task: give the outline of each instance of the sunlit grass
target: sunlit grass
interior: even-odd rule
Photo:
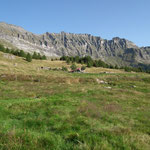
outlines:
[[[15,60],[7,60],[0,52],[0,137],[0,149],[26,150],[27,149],[46,150],[52,149],[61,150],[72,150],[77,149],[82,150],[97,150],[101,149],[108,150],[125,149],[149,150],[150,146],[150,74],[140,73],[127,73],[120,71],[108,70],[112,73],[98,73],[101,72],[109,72],[103,68],[96,69],[94,68],[87,69],[89,73],[71,73],[60,71],[53,71],[37,69],[43,66],[54,67],[61,67],[61,65],[65,65],[69,67],[65,62],[55,61],[33,61],[31,64],[17,57]],[[104,83],[100,83],[99,81],[104,81]],[[17,62],[17,66],[13,65]]]

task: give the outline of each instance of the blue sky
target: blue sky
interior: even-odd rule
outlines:
[[[0,21],[6,22],[10,24],[14,24],[22,27],[31,32],[39,34],[47,32],[52,32],[57,33],[62,31],[74,33],[88,33],[94,35],[99,36],[105,39],[110,39],[113,37],[119,37],[128,39],[132,41],[139,46],[150,46],[150,0],[1,0],[0,17]]]

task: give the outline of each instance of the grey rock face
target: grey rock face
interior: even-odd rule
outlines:
[[[150,47],[140,48],[138,47],[133,43],[125,39],[121,39],[118,37],[114,38],[111,40],[105,40],[99,37],[93,36],[89,34],[75,34],[62,32],[57,34],[55,33],[47,33],[40,35],[34,34],[25,30],[22,28],[17,26],[4,23],[0,23],[0,40],[4,40],[9,43],[18,48],[18,49],[22,49],[27,52],[33,53],[35,51],[50,57],[59,57],[64,55],[71,56],[85,56],[89,55],[95,59],[99,58],[104,61],[111,64],[124,65],[129,65],[141,63],[148,64],[150,64]]]

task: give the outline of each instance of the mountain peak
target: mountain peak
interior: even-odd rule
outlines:
[[[0,22],[0,27],[2,27],[6,29],[7,30],[16,30],[20,32],[28,32],[26,30],[19,26],[13,25],[14,24],[9,24],[5,22]]]
[[[103,39],[100,37],[94,36],[90,34],[83,34],[67,33],[63,31],[60,33],[52,33],[46,32],[45,34],[39,35],[34,34],[25,30],[21,27],[3,22],[1,22],[0,25],[0,40],[6,41],[8,43],[19,49],[23,49],[24,51],[32,53],[35,51],[50,57],[60,57],[64,55],[69,56],[77,56],[77,55],[81,57],[86,56],[90,56],[95,59],[100,59],[110,64],[124,65],[128,65],[140,63],[145,63],[150,64],[150,49],[148,48],[143,49],[138,47],[132,42],[123,38],[115,37],[111,40],[107,40]]]

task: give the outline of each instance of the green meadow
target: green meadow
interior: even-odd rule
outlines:
[[[115,70],[100,68],[89,68],[83,73],[71,73],[59,70],[46,70],[38,69],[42,66],[53,67],[51,68],[65,66],[69,68],[69,66],[64,62],[44,60],[35,60],[31,63],[27,62],[21,58],[16,57],[12,60],[3,57],[3,53],[0,53],[0,149],[3,150],[149,150],[150,148],[150,74],[143,73],[125,72],[122,70]],[[110,71],[107,73],[103,73],[103,71]]]

